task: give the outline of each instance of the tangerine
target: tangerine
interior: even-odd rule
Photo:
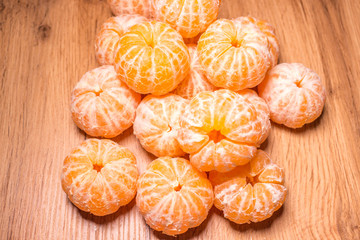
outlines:
[[[263,221],[268,218],[283,205],[286,197],[287,190],[283,184],[284,178],[284,170],[272,162],[267,154],[263,150],[258,150],[254,158],[248,164],[237,167],[231,171],[226,173],[221,173],[214,171],[210,172],[209,178],[214,187],[214,192],[215,196],[214,205],[224,213],[224,217],[238,224]]]
[[[71,107],[72,117],[77,126],[91,136],[110,138],[115,137],[131,126],[135,118],[136,109],[141,100],[141,95],[131,90],[117,78],[116,73],[113,66],[105,65],[89,71],[85,73],[72,91],[71,100]]]
[[[137,192],[136,203],[147,224],[156,231],[161,231],[168,235],[174,235],[184,233],[190,228],[199,226],[206,218],[213,203],[213,188],[205,173],[200,172],[195,168],[186,160],[182,158],[161,157],[155,160],[148,165],[147,169],[140,177],[137,186]]]
[[[104,216],[116,212],[120,206],[126,205],[135,197],[136,191],[136,185],[139,174],[136,165],[136,160],[133,154],[127,149],[110,140],[88,139],[79,146],[72,150],[72,152],[65,158],[62,171],[61,181],[63,189],[72,203],[80,209],[98,216]]]
[[[282,63],[270,70],[265,79],[258,87],[259,94],[267,103],[269,107],[271,120],[275,122],[291,128],[299,128],[308,123],[312,122],[320,116],[324,107],[325,101],[325,89],[321,82],[320,77],[312,70],[299,63]]]
[[[173,29],[166,23],[152,21],[135,25],[129,29],[120,40],[120,47],[115,59],[115,67],[120,79],[126,83],[131,88],[137,92],[144,94],[151,93],[157,95],[162,95],[174,90],[179,83],[185,78],[188,73],[190,66],[190,61],[189,52],[180,34]]]
[[[178,95],[172,94],[167,94],[162,96],[148,95],[144,98],[138,107],[136,113],[136,117],[134,123],[134,133],[139,140],[144,149],[158,157],[165,156],[175,157],[176,156],[181,156],[185,154],[180,147],[177,138],[177,132],[179,128],[179,117],[183,112],[188,101]]]
[[[186,107],[184,112],[180,118],[180,128],[178,132],[178,141],[183,151],[190,154],[190,162],[197,168],[202,171],[207,171],[216,170],[222,172],[229,171],[239,165],[243,165],[249,162],[253,157],[256,152],[256,147],[263,138],[262,121],[260,121],[259,114],[253,104],[243,97],[233,91],[226,89],[223,89],[212,92],[201,92],[194,97]]]
[[[115,56],[118,51],[120,38],[131,26],[148,20],[144,17],[136,14],[126,14],[118,16],[109,18],[106,22],[102,25],[100,30],[96,37],[95,47],[95,51],[96,57],[100,65],[113,65],[115,60]]]
[[[227,88],[236,91],[257,86],[263,80],[268,69],[274,65],[278,57],[278,47],[276,38],[265,24],[258,22],[253,23],[249,17],[240,17],[232,20],[220,19],[211,24],[204,34],[202,34],[198,42],[198,48],[200,62],[203,67],[210,82],[217,87]],[[258,25],[262,26],[259,29]]]

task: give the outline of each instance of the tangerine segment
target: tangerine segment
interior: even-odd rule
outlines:
[[[280,52],[280,49],[279,42],[275,34],[275,28],[269,23],[265,21],[256,19],[257,18],[251,17],[240,17],[241,21],[245,23],[247,22],[255,24],[267,37],[269,43],[271,64],[270,68],[274,67],[277,64]]]
[[[236,91],[254,87],[262,81],[271,64],[272,59],[269,42],[267,35],[258,28],[255,24],[248,21],[248,18],[241,17],[234,20],[220,19],[211,24],[204,34],[202,34],[199,40],[197,50],[198,48],[200,62],[203,67],[210,82],[217,87],[227,88]]]
[[[188,102],[186,99],[174,94],[166,94],[168,95],[159,96],[149,95],[144,98],[137,109],[134,125],[134,133],[139,140],[142,146],[149,152],[159,157],[164,156],[169,156],[173,157],[177,156],[181,156],[185,154],[180,147],[177,138],[177,132],[179,128],[179,118],[181,114],[183,114],[185,107]]]
[[[128,32],[124,34],[120,41],[120,47],[115,59],[115,67],[120,79],[126,83],[131,88],[137,92],[144,94],[151,93],[157,95],[162,95],[174,90],[179,83],[185,78],[189,71],[190,65],[190,61],[189,52],[180,34],[173,29],[166,23],[152,21],[138,24],[130,28]]]
[[[127,149],[110,140],[88,139],[76,148],[65,158],[62,171],[61,181],[63,189],[72,203],[80,209],[98,216],[104,216],[116,212],[120,206],[126,205],[135,197],[136,191],[136,183],[139,175],[136,165],[136,160],[133,154]]]
[[[324,107],[325,101],[325,89],[321,82],[320,77],[312,70],[299,63],[282,63],[273,68],[267,75],[264,81],[258,88],[259,94],[267,103],[269,107],[271,120],[275,122],[291,128],[299,128],[308,123],[312,122],[320,116]]]
[[[134,25],[148,20],[144,17],[139,15],[133,14],[125,14],[116,17],[112,17],[107,20],[101,27],[100,31],[97,35],[95,45],[95,49],[96,57],[100,65],[113,65],[115,60],[115,56],[118,51],[119,45],[119,41],[122,36],[130,27]]]
[[[284,170],[272,162],[269,157],[263,150],[258,150],[254,158],[248,164],[237,167],[231,171],[226,173],[222,173],[214,171],[210,172],[209,178],[213,185],[215,197],[214,204],[217,208],[223,211],[226,218],[238,224],[263,221],[268,218],[277,210],[282,206],[285,200],[287,191],[283,184],[284,178]]]
[[[217,170],[222,172],[229,171],[238,165],[246,164],[254,156],[258,142],[263,138],[262,133],[262,125],[256,109],[253,104],[233,91],[225,89],[221,89],[214,92],[201,92],[194,97],[186,107],[184,113],[180,118],[180,126],[178,138],[181,147],[185,152],[190,153],[190,162],[201,171]]]
[[[270,111],[268,106],[264,100],[257,95],[257,93],[253,90],[249,89],[245,89],[237,92],[240,95],[245,98],[254,105],[258,113],[258,116],[259,120],[262,124],[262,137],[257,144],[258,146],[266,140],[270,133],[271,128],[270,117]]]
[[[199,226],[206,218],[213,203],[213,191],[212,186],[205,173],[200,172],[195,168],[186,160],[182,158],[161,157],[149,164],[146,171],[140,177],[137,186],[137,192],[136,203],[147,224],[155,230],[160,231],[168,235],[174,235],[184,233],[190,228]]]
[[[192,99],[197,93],[205,91],[215,91],[217,88],[210,83],[209,83],[203,70],[199,62],[198,55],[195,44],[189,44],[188,47],[190,55],[190,69],[189,73],[186,77],[178,86],[174,91],[174,93],[179,95],[187,99]]]
[[[131,90],[117,78],[116,73],[113,66],[105,65],[89,71],[83,75],[83,76],[72,91],[71,102],[71,107],[72,117],[77,126],[89,135],[99,137],[111,138],[118,135],[131,126],[135,118],[136,109],[141,100],[141,95]]]
[[[144,16],[148,18],[151,16],[150,6],[151,4],[151,0],[106,0],[109,5],[113,14],[117,16],[117,15],[128,14],[138,14]]]
[[[153,0],[152,9],[152,13],[155,19],[159,21],[166,22],[179,32],[184,38],[190,38],[194,37],[200,33],[205,31],[208,26],[217,18],[219,7],[219,0],[197,1],[199,0]]]

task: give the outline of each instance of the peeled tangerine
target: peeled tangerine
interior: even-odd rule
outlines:
[[[209,178],[213,185],[215,197],[214,204],[216,207],[224,212],[224,217],[238,224],[263,221],[268,218],[283,205],[286,197],[287,190],[283,184],[284,178],[284,170],[272,162],[267,154],[261,150],[258,150],[256,156],[246,165],[237,167],[231,171],[226,173],[221,173],[214,171],[210,172]]]
[[[118,16],[109,18],[101,27],[100,31],[96,37],[95,49],[96,57],[100,65],[113,65],[115,60],[116,53],[117,53],[120,45],[119,44],[120,39],[125,32],[132,26],[139,23],[147,21],[147,18],[136,14],[125,14]]]
[[[312,122],[320,116],[324,107],[325,101],[325,89],[321,83],[320,77],[312,70],[299,63],[282,63],[273,68],[267,75],[264,81],[258,87],[259,94],[267,103],[269,107],[271,120],[275,122],[291,128],[299,128],[308,123]]]
[[[150,6],[151,4],[151,0],[106,0],[109,5],[114,15],[129,14],[138,14],[144,16],[148,18],[151,16]]]
[[[181,147],[185,152],[190,153],[190,162],[197,168],[202,171],[209,171],[214,170],[222,172],[230,171],[237,166],[246,164],[252,159],[256,152],[257,147],[261,144],[267,131],[264,131],[264,125],[266,121],[262,120],[263,116],[250,101],[238,94],[230,90],[224,89],[213,92],[202,92],[195,96],[186,107],[184,112],[180,118],[180,126],[178,138]]]
[[[154,18],[159,21],[166,22],[179,32],[184,38],[191,38],[196,36],[200,33],[205,31],[208,26],[214,21],[216,20],[218,13],[220,1],[218,0],[209,0],[205,1],[191,0],[153,0],[152,9],[152,13]]]
[[[70,200],[75,206],[84,211],[89,212],[95,215],[100,216],[108,215],[117,211],[119,207],[127,204],[135,197],[136,191],[136,185],[139,174],[136,165],[136,160],[133,154],[127,149],[110,140],[89,139],[85,141],[71,152],[65,159],[63,166],[61,179],[62,187]]]
[[[115,137],[131,126],[135,118],[136,109],[141,100],[141,95],[131,90],[117,78],[116,73],[113,66],[107,65],[102,66],[87,72],[76,85],[72,92],[71,101],[71,107],[72,117],[77,126],[91,136],[110,138]]]
[[[213,188],[205,173],[199,171],[195,168],[186,160],[182,158],[177,158],[163,157],[155,160],[148,165],[147,169],[140,177],[138,181],[136,203],[147,224],[156,231],[161,231],[168,235],[174,235],[184,233],[190,228],[199,226],[206,218],[213,203]]]
[[[120,79],[126,83],[131,88],[137,92],[144,94],[151,93],[157,95],[162,95],[174,90],[179,83],[185,78],[188,73],[190,65],[190,61],[189,52],[180,34],[165,23],[152,21],[135,25],[129,29],[120,40],[120,47],[115,59],[115,67]]]
[[[138,107],[136,112],[136,116],[134,124],[134,133],[139,140],[144,149],[158,157],[165,156],[175,157],[176,156],[181,156],[185,154],[180,147],[177,138],[177,132],[179,128],[179,118],[181,114],[183,114],[185,107],[188,102],[186,99],[174,94],[165,94],[167,95],[159,96],[149,95],[144,98]]]
[[[189,99],[193,98],[197,93],[205,91],[215,91],[217,88],[210,83],[207,79],[205,74],[199,62],[198,54],[196,48],[196,44],[189,44],[188,47],[190,55],[190,70],[188,74],[184,80],[180,83],[173,93],[177,94],[184,98]]]
[[[267,71],[277,63],[279,52],[279,45],[274,32],[274,28],[269,24],[251,17],[240,17],[232,20],[220,19],[211,24],[204,34],[202,34],[199,40],[197,50],[198,48],[200,62],[203,67],[210,82],[217,87],[227,88],[236,91],[257,86],[264,78]]]

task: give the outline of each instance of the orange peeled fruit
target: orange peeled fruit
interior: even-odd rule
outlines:
[[[190,55],[190,69],[189,73],[186,77],[178,86],[173,93],[177,94],[184,98],[189,99],[193,98],[197,93],[205,91],[215,91],[217,88],[208,81],[204,72],[199,62],[197,50],[195,44],[189,44],[188,47]]]
[[[113,65],[115,60],[115,56],[118,51],[120,38],[131,26],[148,20],[144,17],[139,15],[133,14],[126,14],[118,16],[109,18],[101,27],[101,29],[96,37],[95,47],[95,51],[96,57],[100,65]]]
[[[208,26],[214,21],[216,20],[218,13],[220,1],[218,0],[209,0],[205,1],[191,0],[153,0],[152,9],[152,13],[154,18],[159,21],[166,22],[179,32],[184,38],[191,38],[196,36],[200,33],[205,31]]]
[[[115,212],[122,206],[127,204],[135,197],[136,191],[136,185],[139,174],[136,165],[136,160],[133,154],[127,149],[110,140],[89,139],[85,141],[79,146],[72,150],[72,152],[65,158],[62,171],[61,182],[63,189],[72,203],[80,209],[98,216],[104,216]]]
[[[138,14],[144,16],[148,18],[151,16],[151,10],[150,6],[151,4],[151,0],[107,0],[107,4],[108,3],[113,14],[117,16],[117,15],[128,14]]]
[[[237,167],[231,171],[226,173],[221,173],[214,171],[210,172],[209,178],[214,187],[214,192],[215,196],[214,205],[224,213],[224,217],[234,222],[239,224],[262,221],[268,218],[283,205],[285,200],[287,191],[283,184],[284,178],[284,170],[272,162],[267,154],[263,150],[258,150],[256,156],[246,165]]]
[[[151,93],[155,95],[162,95],[174,90],[179,83],[185,78],[189,71],[190,65],[190,59],[189,52],[180,34],[165,23],[152,21],[135,25],[129,29],[120,40],[120,47],[115,59],[115,67],[119,77],[123,81],[132,89],[139,93],[146,94]]]
[[[269,107],[271,120],[275,122],[291,128],[299,128],[308,123],[312,122],[320,116],[324,107],[325,101],[325,89],[321,83],[320,77],[312,70],[299,63],[282,63],[270,70],[265,79],[258,87],[259,94],[267,103]]]
[[[163,157],[155,160],[148,165],[147,169],[140,177],[138,181],[136,203],[147,224],[153,229],[157,231],[161,231],[168,235],[177,235],[185,232],[190,228],[199,226],[205,219],[213,203],[213,188],[205,173],[200,172],[190,164],[187,160],[180,158]]]
[[[136,117],[134,123],[134,133],[139,140],[144,149],[158,157],[165,156],[169,156],[173,157],[177,156],[181,156],[185,154],[180,147],[177,138],[177,132],[179,128],[179,118],[181,114],[183,114],[185,107],[188,102],[186,99],[174,94],[168,94],[161,96],[149,95],[144,98],[138,107],[136,113]]]
[[[98,137],[112,138],[118,135],[131,126],[135,118],[136,109],[141,100],[141,95],[131,90],[117,78],[116,73],[113,66],[105,65],[89,71],[85,73],[72,91],[71,100],[71,107],[72,117],[77,126],[91,136]]]
[[[236,91],[257,86],[264,78],[266,73],[277,61],[279,52],[278,43],[274,34],[273,29],[270,24],[255,19],[250,17],[240,17],[232,20],[220,19],[211,24],[207,30],[201,36],[198,42],[198,48],[200,62],[203,67],[210,82],[217,87],[226,88]]]
[[[182,149],[186,152],[190,154],[190,161],[195,167],[202,171],[209,171],[214,170],[222,172],[230,171],[237,166],[246,164],[252,159],[256,152],[256,148],[263,139],[263,123],[260,118],[255,106],[245,98],[230,90],[226,89],[222,89],[212,92],[201,92],[194,97],[186,107],[184,112],[180,118],[180,127],[178,136],[178,140]]]
[[[261,139],[259,140],[258,145],[262,143],[266,140],[270,133],[271,128],[270,117],[270,111],[268,106],[264,100],[258,96],[258,94],[253,90],[249,89],[245,89],[237,92],[239,95],[245,98],[254,105],[258,114],[258,118],[261,123],[262,129]]]

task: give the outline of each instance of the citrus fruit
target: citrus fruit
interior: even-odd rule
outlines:
[[[267,103],[269,107],[271,120],[275,122],[291,128],[299,128],[308,123],[312,122],[320,116],[324,107],[325,101],[325,89],[321,83],[320,77],[312,70],[299,63],[282,63],[270,70],[265,79],[258,87],[259,94]]]
[[[174,235],[184,233],[190,228],[199,226],[206,218],[213,203],[213,191],[212,186],[205,173],[200,172],[196,169],[186,160],[182,158],[161,157],[155,160],[148,165],[147,169],[140,177],[137,186],[137,192],[136,203],[147,224],[155,230],[160,231],[168,235]]]
[[[287,190],[283,184],[284,178],[284,170],[272,162],[267,154],[263,150],[258,150],[256,155],[247,165],[239,166],[227,173],[221,173],[214,171],[210,172],[209,178],[214,187],[214,192],[215,196],[214,205],[224,213],[224,217],[238,224],[263,221],[268,218],[283,205],[286,197]]]
[[[180,83],[173,93],[177,94],[184,98],[189,99],[193,98],[197,93],[205,91],[215,91],[217,88],[210,83],[208,81],[204,72],[203,71],[198,59],[198,53],[197,55],[196,45],[190,44],[188,47],[190,55],[190,70],[188,74],[184,80]]]
[[[136,117],[134,123],[134,133],[139,140],[144,149],[158,157],[165,156],[169,156],[173,157],[177,156],[181,156],[185,154],[181,149],[177,140],[177,132],[179,128],[179,117],[183,112],[188,101],[178,95],[172,94],[167,94],[162,96],[148,95],[144,98],[138,107],[136,113]]]
[[[262,122],[260,121],[259,114],[253,104],[243,97],[233,91],[226,89],[223,89],[212,92],[201,92],[194,97],[186,107],[184,112],[180,118],[180,128],[178,132],[178,141],[182,149],[186,152],[190,154],[190,161],[195,167],[202,171],[207,171],[216,170],[222,172],[229,171],[239,165],[243,165],[249,162],[256,152],[256,147],[262,139]]]
[[[144,94],[151,93],[157,95],[162,95],[174,90],[179,83],[185,78],[188,73],[190,65],[190,61],[189,52],[180,34],[173,29],[166,23],[152,21],[135,25],[129,29],[120,40],[120,47],[115,59],[115,67],[120,79],[126,83],[131,88],[137,92]]]
[[[278,48],[277,41],[271,30],[270,25],[257,21],[251,22],[249,17],[242,17],[231,20],[220,19],[211,24],[207,30],[201,36],[198,42],[198,48],[200,62],[203,67],[210,82],[217,87],[227,88],[236,91],[257,86],[264,78],[266,73],[270,67],[276,63],[278,56]]]
[[[136,109],[141,100],[141,95],[131,90],[117,78],[116,73],[113,66],[105,65],[89,71],[85,73],[72,91],[71,102],[71,107],[72,117],[77,126],[89,135],[99,137],[111,138],[118,135],[131,126],[135,118]]]
[[[217,18],[219,7],[219,0],[209,0],[205,1],[191,0],[153,0],[152,9],[152,13],[154,18],[159,21],[166,22],[179,32],[184,38],[190,38],[194,37],[200,33],[205,31],[208,26]]]
[[[65,158],[62,170],[61,183],[63,189],[72,203],[80,209],[98,216],[104,216],[116,212],[120,206],[126,205],[135,197],[136,191],[136,183],[139,175],[136,165],[136,160],[133,154],[127,149],[110,140],[89,139],[85,141],[79,146],[72,150],[72,152]]]
[[[258,95],[254,90],[249,89],[246,89],[236,92],[240,95],[245,98],[254,105],[258,114],[258,118],[261,123],[262,129],[262,136],[257,145],[259,145],[265,141],[269,135],[270,133],[271,128],[270,117],[270,111],[265,101],[261,98]]]
[[[132,26],[138,23],[144,22],[148,20],[144,17],[139,15],[133,14],[126,14],[110,18],[102,25],[100,30],[96,37],[95,48],[96,57],[100,65],[114,65],[115,56],[118,50],[119,46],[119,41],[123,34]]]
[[[151,4],[151,0],[107,0],[108,3],[113,14],[117,16],[117,15],[126,14],[138,14],[146,17],[150,17],[151,15],[151,10],[150,6]]]

